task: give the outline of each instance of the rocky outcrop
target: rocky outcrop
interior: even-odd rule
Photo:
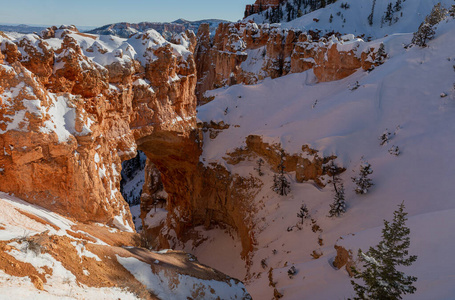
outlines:
[[[247,84],[254,84],[267,77],[275,78],[289,74],[303,72],[312,68],[317,79],[322,82],[342,79],[350,75],[360,68],[367,70],[378,63],[374,61],[377,51],[377,46],[370,46],[362,40],[351,35],[342,36],[338,34],[322,37],[316,32],[303,32],[297,29],[283,29],[279,25],[262,24],[258,25],[250,21],[241,23],[224,23],[219,25],[214,38],[210,38],[208,25],[202,25],[198,32],[198,43],[195,54],[198,71],[198,79],[196,94],[200,103],[204,103],[211,100],[203,97],[205,91],[221,87],[240,83]]]
[[[138,234],[118,231],[102,224],[82,224],[54,213],[51,214],[38,206],[25,205],[20,199],[0,193],[0,223],[6,227],[0,239],[0,252],[1,290],[15,289],[16,294],[36,294],[35,287],[45,299],[67,297],[78,299],[86,298],[133,299],[188,299],[252,299],[241,282],[198,262],[197,258],[181,251],[150,251],[140,247]]]
[[[195,99],[196,69],[192,54],[187,48],[191,48],[191,34],[182,36],[180,45],[170,44],[154,31],[139,34],[120,44],[103,40],[98,37],[82,34],[72,27],[51,28],[46,31],[43,38],[36,35],[28,35],[16,40],[0,33],[1,64],[0,69],[0,149],[0,190],[17,195],[31,202],[84,222],[91,221],[106,223],[116,226],[123,230],[132,230],[130,212],[119,191],[121,161],[134,157],[137,147],[136,142],[146,137],[156,136],[160,139],[169,136],[175,137],[171,146],[179,149],[184,145],[181,139],[189,138],[189,133],[195,126]]]
[[[286,2],[286,0],[257,0],[254,4],[250,5],[246,5],[244,16],[245,18],[249,16],[250,15],[264,11],[270,8],[273,9],[278,8],[280,4]]]
[[[352,252],[351,250],[347,250],[343,247],[338,245],[334,245],[335,250],[336,248],[337,254],[334,260],[333,265],[335,268],[340,269],[344,266],[350,277],[353,277],[353,271],[352,269],[355,265],[354,260],[353,262]]]
[[[336,156],[323,157],[319,156],[318,152],[308,147],[308,145],[302,145],[302,153],[296,154],[283,153],[285,154],[284,164],[286,172],[295,172],[296,176],[296,182],[312,181],[320,187],[324,187],[326,184],[326,179],[324,176],[329,175],[327,165],[332,161],[336,159]],[[234,165],[249,158],[261,157],[263,159],[270,165],[275,172],[278,172],[278,166],[281,160],[281,145],[277,144],[271,145],[262,141],[262,136],[250,135],[246,137],[246,147],[243,147],[227,154],[228,156],[224,158],[228,163]],[[340,171],[343,172],[344,168]]]

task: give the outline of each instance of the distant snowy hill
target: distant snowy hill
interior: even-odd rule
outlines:
[[[403,299],[453,299],[455,271],[453,262],[454,234],[449,228],[454,228],[455,206],[453,180],[455,176],[454,152],[455,146],[455,20],[450,17],[437,26],[435,38],[424,49],[416,46],[406,49],[402,46],[410,43],[413,34],[396,33],[372,42],[372,46],[382,42],[389,56],[385,63],[370,72],[359,71],[342,80],[324,83],[317,83],[312,70],[275,79],[267,79],[256,85],[237,85],[207,92],[215,100],[198,108],[200,122],[230,124],[229,128],[221,131],[214,139],[205,134],[201,161],[207,165],[215,162],[223,165],[233,174],[253,176],[264,185],[253,201],[259,210],[255,215],[257,245],[250,268],[238,269],[242,264],[239,253],[239,240],[220,229],[209,231],[200,230],[206,241],[197,247],[186,244],[184,249],[191,251],[204,261],[233,276],[247,279],[247,288],[254,299],[270,299],[273,294],[272,282],[285,299],[351,299],[354,294],[346,269],[337,270],[332,265],[336,252],[333,245],[341,244],[355,254],[360,246],[364,251],[378,243],[384,218],[390,220],[398,204],[404,201],[409,217],[411,236],[410,253],[418,255],[418,260],[410,267],[402,269],[405,273],[418,277],[416,295],[404,295]],[[345,186],[348,211],[340,218],[328,218],[328,214],[334,193],[331,186],[320,189],[309,183],[297,183],[294,171],[287,174],[291,184],[291,193],[286,196],[279,196],[271,190],[275,173],[267,163],[263,167],[264,176],[259,176],[256,168],[259,155],[252,156],[237,164],[229,164],[227,152],[246,150],[246,138],[249,134],[259,136],[270,145],[278,144],[288,153],[306,156],[301,145],[307,145],[325,157],[332,155],[337,156],[335,163],[347,169],[341,176]],[[351,0],[351,9],[342,10],[349,30],[380,36],[394,30],[415,31],[423,17],[418,14],[430,10],[435,1],[404,1],[404,15],[414,14],[390,26],[374,25],[377,30],[365,31],[370,28],[366,21],[370,9],[359,9],[360,1]],[[372,164],[374,187],[365,195],[356,195],[351,177],[356,176],[362,158]],[[316,18],[324,19],[339,8],[337,4],[299,19],[288,25],[313,26],[309,19]],[[297,214],[303,202],[307,205],[312,221],[306,220],[299,230],[296,226],[299,221]],[[386,129],[391,133],[389,142],[381,146],[379,138]],[[291,280],[287,272],[293,265],[298,272]],[[401,152],[398,156],[392,155],[389,150],[397,145]],[[221,260],[210,257],[214,250],[226,259]],[[378,12],[382,12],[384,3],[377,2]],[[380,22],[381,13],[374,16],[374,22]],[[330,25],[327,21],[316,25]],[[315,223],[320,229],[314,230]]]
[[[166,37],[168,37],[173,34],[177,34],[189,29],[196,32],[200,24],[205,23],[209,23],[212,30],[215,31],[219,23],[229,22],[228,21],[215,19],[211,19],[195,21],[190,21],[183,19],[179,19],[172,22],[152,22],[130,23],[125,22],[110,24],[88,31],[88,33],[104,35],[112,35],[127,38],[138,32],[142,32],[153,29]]]
[[[396,32],[405,33],[414,32],[435,4],[440,3],[447,7],[453,4],[454,0],[413,0],[401,1],[401,7],[399,10],[395,7],[397,0],[389,1],[378,0],[374,1],[375,5],[373,10],[373,0],[347,0],[345,1],[338,1],[323,8],[310,12],[310,6],[308,9],[308,13],[287,23],[287,19],[286,5],[281,7],[283,17],[278,22],[282,22],[282,27],[289,28],[299,28],[305,31],[311,30],[316,31],[320,30],[324,33],[335,31],[344,34],[352,33],[360,37],[363,33],[366,37],[379,38]],[[257,23],[270,22],[266,17],[266,12],[249,16],[244,21],[254,20]],[[389,2],[392,4],[392,11],[389,19],[387,14]],[[369,17],[372,11],[372,25],[369,24]],[[302,1],[296,0],[290,0],[289,3],[296,3]]]
[[[46,28],[45,26],[31,26],[23,24],[18,25],[8,24],[0,24],[0,31],[7,32],[15,32],[27,34],[36,32],[40,32]]]
[[[7,32],[15,32],[19,33],[28,34],[36,32],[39,33],[49,27],[51,27],[51,25],[40,25],[20,24],[0,24],[0,31]],[[91,26],[77,26],[78,29],[82,31],[91,30],[95,27]]]

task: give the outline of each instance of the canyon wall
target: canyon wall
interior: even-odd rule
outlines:
[[[196,103],[194,95],[196,80],[194,60],[190,49],[195,38],[192,32],[183,33],[180,45],[168,43],[154,29],[125,40],[112,37],[100,37],[79,33],[74,26],[48,29],[39,36],[35,34],[26,35],[16,38],[0,33],[0,94],[1,98],[0,135],[0,190],[11,193],[28,201],[84,222],[90,221],[108,223],[124,230],[133,231],[130,212],[119,191],[121,162],[136,155],[136,141],[146,136],[156,135],[160,137],[169,133],[184,137],[195,127],[195,113]]]
[[[377,46],[371,46],[362,40],[351,35],[341,36],[335,33],[321,38],[317,32],[303,32],[297,29],[285,29],[276,24],[258,24],[251,22],[227,23],[220,24],[214,37],[210,39],[208,26],[201,25],[198,32],[198,42],[195,54],[198,74],[196,94],[200,103],[204,103],[210,100],[203,97],[205,91],[235,84],[254,84],[267,77],[275,78],[292,73],[299,73],[312,69],[319,82],[338,80],[347,77],[360,68],[367,70],[377,63]]]
[[[204,165],[200,160],[203,131],[223,130],[202,125],[196,129],[196,95],[202,103],[204,91],[222,86],[240,83],[253,84],[266,77],[276,77],[312,69],[320,82],[345,78],[360,68],[369,69],[375,62],[375,49],[352,36],[323,38],[314,43],[315,34],[250,23],[228,23],[219,25],[216,35],[210,38],[208,25],[201,25],[197,37],[190,31],[173,37],[170,43],[153,29],[126,39],[109,36],[96,36],[78,32],[74,26],[48,28],[39,35],[33,34],[15,37],[0,33],[0,94],[1,98],[0,143],[0,190],[14,194],[28,201],[84,222],[100,222],[114,225],[123,230],[134,231],[129,210],[119,191],[121,162],[134,157],[138,148],[147,155],[149,170],[152,165],[159,170],[167,195],[168,218],[156,228],[145,228],[156,237],[154,244],[159,247],[168,247],[190,238],[192,229],[200,224],[209,229],[213,224],[227,224],[238,232],[245,258],[254,246],[253,223],[245,222],[256,210],[250,202],[263,184],[253,177],[245,178],[231,173],[222,165]],[[304,159],[289,153],[287,169],[296,172],[297,181],[312,180],[322,187],[323,165],[333,158]],[[248,153],[230,153],[228,163],[234,164],[246,155],[262,156],[272,165],[278,165],[278,159],[258,137],[247,137]],[[142,196],[142,219],[150,212],[156,198]]]

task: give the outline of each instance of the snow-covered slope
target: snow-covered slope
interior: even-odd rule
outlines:
[[[215,139],[204,136],[204,150],[201,161],[208,165],[212,162],[224,164],[231,172],[246,176],[251,173],[265,184],[254,200],[259,210],[256,216],[256,228],[257,248],[254,252],[250,270],[231,268],[241,264],[235,239],[231,237],[231,247],[225,238],[211,239],[192,250],[203,261],[209,261],[211,249],[223,249],[230,261],[211,261],[212,265],[234,276],[248,278],[247,287],[254,299],[269,299],[273,297],[273,288],[269,286],[270,275],[285,299],[344,299],[354,294],[347,271],[334,269],[331,264],[336,254],[334,247],[340,237],[355,234],[344,239],[343,245],[356,251],[360,247],[365,250],[378,242],[383,219],[390,219],[398,204],[404,201],[409,217],[408,224],[411,230],[411,244],[410,253],[418,255],[418,260],[404,272],[418,277],[416,293],[404,299],[450,299],[455,293],[453,282],[455,274],[452,254],[455,237],[450,228],[454,227],[455,207],[453,179],[455,175],[454,153],[455,145],[455,52],[455,21],[451,18],[438,24],[435,39],[429,42],[429,48],[404,48],[412,38],[412,34],[392,34],[375,42],[383,42],[389,59],[370,73],[361,71],[339,81],[318,84],[311,70],[300,74],[293,74],[250,86],[239,85],[207,92],[214,100],[198,109],[198,119],[202,122],[223,122],[231,125],[228,129],[222,130]],[[296,183],[294,174],[288,174],[291,184],[291,193],[287,196],[279,196],[271,190],[274,172],[265,164],[265,175],[260,178],[255,170],[257,157],[253,157],[236,165],[230,165],[225,161],[226,153],[245,147],[245,138],[249,135],[259,135],[269,144],[279,143],[287,153],[304,155],[301,145],[307,145],[323,156],[337,155],[336,163],[347,170],[341,175],[346,191],[348,211],[341,218],[327,218],[334,193],[329,185],[321,190],[310,183]],[[346,31],[362,32],[379,37],[398,29],[393,26],[370,32],[366,20],[369,9],[357,9],[361,2],[352,0],[350,10],[344,11]],[[357,175],[362,158],[372,164],[374,187],[365,195],[355,195],[351,177]],[[427,13],[436,1],[408,1],[404,2],[404,14]],[[308,207],[311,217],[321,229],[313,233],[311,220],[306,221],[300,229],[286,230],[300,221],[296,215],[303,201]],[[308,15],[288,25],[312,26],[308,20],[314,18],[327,18],[340,3],[336,3],[331,8]],[[401,32],[415,31],[424,16],[396,24]],[[378,137],[387,129],[391,134],[390,141],[381,147]],[[287,270],[294,265],[299,272],[289,280]],[[402,153],[398,156],[391,155],[388,150],[397,145]],[[318,260],[310,255],[314,250],[323,254]],[[377,10],[383,12],[382,2],[378,1]],[[365,23],[352,23],[356,19],[365,19]]]
[[[132,246],[138,239],[133,234],[122,232],[102,224],[81,224],[38,206],[28,203],[0,191],[0,299],[186,299],[190,297],[196,299],[251,299],[242,283],[206,266],[199,264],[196,258],[183,252],[168,250],[154,252]]]
[[[431,10],[435,4],[440,3],[446,7],[453,4],[453,0],[414,0],[402,1],[402,6],[401,10],[394,12],[392,16],[392,22],[387,21],[381,22],[382,18],[385,17],[389,2],[394,6],[397,1],[384,1],[380,0],[376,1],[373,16],[373,24],[369,26],[368,17],[372,10],[373,0],[346,0],[327,5],[324,9],[319,9],[289,22],[283,19],[282,26],[286,28],[300,28],[306,31],[312,30],[316,31],[320,30],[324,33],[335,31],[344,34],[352,33],[358,36],[365,34],[366,37],[377,38],[383,37],[387,35],[399,32],[407,33],[415,31]],[[253,14],[244,20],[254,20],[257,24],[264,21],[264,15]],[[341,5],[347,3],[349,8],[342,8]]]

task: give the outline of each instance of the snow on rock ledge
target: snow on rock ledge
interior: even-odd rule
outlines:
[[[194,59],[188,48],[194,47],[194,34],[188,33],[181,36],[180,45],[170,43],[153,30],[125,39],[107,36],[98,36],[81,33],[73,26],[52,27],[42,33],[42,37],[35,34],[25,35],[18,34],[10,35],[0,33],[0,190],[11,193],[65,215],[70,215],[79,221],[92,221],[106,223],[127,231],[133,231],[131,215],[119,191],[121,161],[134,157],[137,149],[136,141],[145,137],[171,132],[184,137],[195,127],[195,112],[196,102],[193,92],[196,83]],[[179,78],[172,81],[168,78]]]

